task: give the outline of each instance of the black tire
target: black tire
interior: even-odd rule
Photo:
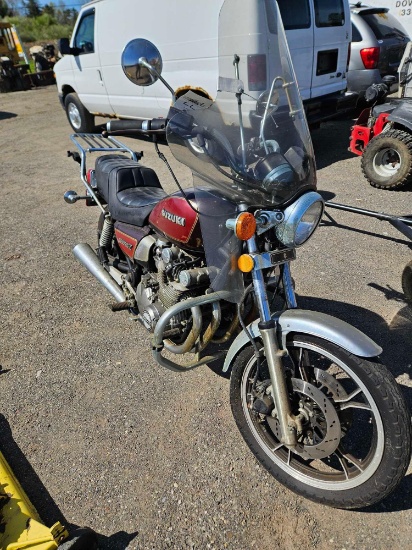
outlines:
[[[371,185],[377,188],[391,190],[399,189],[412,180],[412,135],[404,131],[400,130],[391,129],[376,136],[369,142],[361,158],[361,166],[364,175]]]
[[[95,128],[95,121],[94,117],[84,106],[76,93],[69,93],[65,99],[65,109],[68,120],[71,126],[76,133],[92,133]]]
[[[412,306],[412,261],[405,266],[405,267],[402,274],[402,288],[406,299],[408,303]]]
[[[258,394],[251,395],[256,369],[256,360],[251,347],[246,348],[236,357],[231,376],[230,395],[232,411],[240,432],[257,459],[278,481],[305,498],[333,507],[349,509],[360,508],[376,503],[391,493],[404,477],[410,461],[411,449],[410,419],[404,400],[395,380],[385,367],[378,362],[366,361],[325,340],[310,335],[294,334],[288,345],[289,356],[285,361],[285,367],[292,370],[291,393],[293,412],[303,411],[306,416],[299,441],[299,453],[290,452],[280,441],[277,420],[271,414],[272,401],[267,369],[263,360],[260,370]],[[301,378],[304,370],[307,385]]]

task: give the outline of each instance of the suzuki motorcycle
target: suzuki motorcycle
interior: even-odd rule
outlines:
[[[141,38],[129,42],[122,55],[123,71],[132,82],[146,86],[160,80],[171,90],[173,100],[168,119],[110,122],[104,134],[75,134],[72,138],[78,147],[82,179],[87,191],[83,197],[71,190],[64,197],[70,204],[82,199],[100,211],[97,248],[83,243],[74,248],[75,257],[105,286],[115,300],[113,310],[126,310],[153,335],[153,357],[159,365],[180,372],[222,359],[224,372],[230,372],[230,401],[236,424],[255,457],[279,481],[305,498],[339,508],[358,508],[373,504],[388,495],[401,481],[410,462],[410,419],[403,397],[392,375],[378,360],[382,349],[363,333],[343,321],[318,312],[298,309],[290,269],[298,248],[312,236],[322,217],[325,202],[316,191],[316,175],[313,149],[277,5],[271,1],[277,53],[271,83],[267,92],[246,93],[237,52],[220,60],[219,92],[213,102],[193,90],[176,99],[173,89],[161,76],[162,60],[156,46]],[[158,154],[167,163],[158,146],[159,136],[164,136],[174,157],[193,171],[193,187],[167,195],[154,171],[140,162],[140,156],[117,140],[117,136],[152,136]],[[85,167],[89,152],[104,151],[90,171]]]

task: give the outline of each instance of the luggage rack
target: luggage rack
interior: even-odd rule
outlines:
[[[75,133],[70,136],[70,138],[80,152],[67,151],[68,156],[72,156],[80,165],[81,179],[87,190],[87,194],[92,197],[104,214],[106,212],[103,206],[97,197],[93,189],[87,180],[86,158],[88,153],[102,152],[107,153],[125,153],[129,155],[131,159],[137,162],[143,157],[143,152],[135,152],[112,136],[104,136],[101,134]],[[80,198],[88,198],[86,197],[77,197]]]

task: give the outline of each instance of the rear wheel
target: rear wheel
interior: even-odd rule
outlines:
[[[70,124],[75,132],[82,133],[92,133],[95,128],[95,122],[94,117],[84,106],[76,93],[69,93],[65,99],[65,106],[66,114]]]
[[[402,276],[402,288],[406,299],[411,306],[412,304],[412,261],[406,265],[406,266],[403,271]]]
[[[288,344],[289,357],[285,361],[286,372],[290,373],[289,393],[294,414],[300,414],[301,428],[296,449],[291,450],[281,443],[279,426],[273,404],[272,393],[266,362],[263,358],[256,381],[256,359],[250,347],[243,350],[236,359],[231,376],[231,406],[237,424],[246,442],[256,457],[277,480],[304,497],[330,506],[349,509],[368,506],[384,498],[397,486],[405,474],[410,461],[410,420],[403,398],[395,381],[385,367],[377,362],[366,361],[327,341],[309,335],[295,334]]]
[[[372,186],[383,189],[397,189],[412,181],[412,136],[408,133],[401,130],[391,129],[374,137],[369,143],[366,148],[361,159],[361,164],[364,175]]]

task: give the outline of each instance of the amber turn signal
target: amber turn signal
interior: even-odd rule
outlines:
[[[248,254],[242,254],[238,259],[238,266],[239,270],[246,273],[252,271],[254,267],[254,261],[252,257]]]
[[[243,212],[238,216],[236,220],[235,233],[238,239],[245,241],[250,239],[255,233],[256,229],[256,220],[253,214],[247,212]]]

